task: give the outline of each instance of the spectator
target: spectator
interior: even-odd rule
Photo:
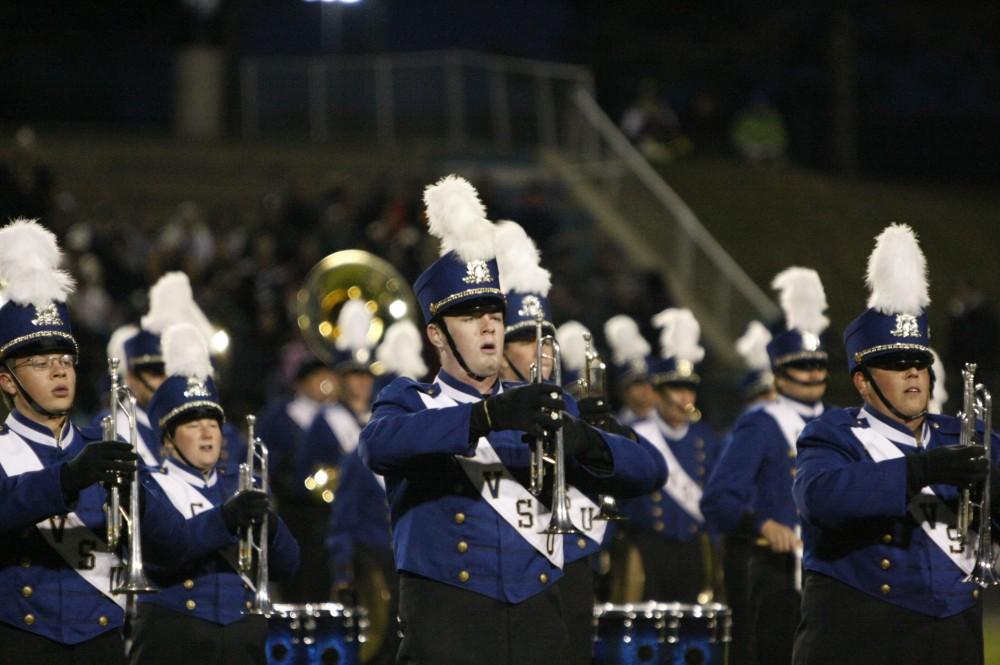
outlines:
[[[740,111],[734,121],[731,132],[731,138],[734,146],[743,158],[752,164],[781,164],[785,162],[788,144],[788,132],[784,119],[764,92],[756,92],[746,107]]]

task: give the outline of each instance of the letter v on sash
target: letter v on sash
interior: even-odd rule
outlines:
[[[483,476],[485,483],[486,483],[493,498],[499,498],[500,482],[503,475],[501,471],[484,471]]]
[[[54,542],[61,543],[63,540],[63,536],[66,520],[66,515],[59,515],[48,518]]]

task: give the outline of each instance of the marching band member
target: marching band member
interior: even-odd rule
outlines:
[[[0,278],[7,301],[0,310],[0,388],[10,413],[0,429],[0,533],[5,544],[0,559],[0,583],[5,601],[0,612],[0,663],[124,663],[124,648],[121,633],[126,595],[110,591],[118,584],[111,578],[122,562],[105,544],[107,494],[101,483],[113,482],[117,475],[134,473],[137,456],[126,443],[103,440],[97,429],[78,430],[68,418],[75,397],[78,347],[72,333],[66,299],[72,288],[72,279],[58,268],[60,252],[54,236],[35,221],[17,220],[0,229]],[[187,545],[185,526],[165,504],[154,497],[143,497],[142,541],[158,547],[164,557],[178,556]]]
[[[648,357],[651,351],[649,343],[640,333],[637,323],[631,318],[625,315],[616,315],[607,320],[604,325],[604,334],[612,354],[611,361],[614,369],[615,385],[623,405],[615,418],[622,423],[630,423],[649,417],[653,412],[657,399],[649,379]]]
[[[712,582],[705,573],[710,564],[711,548],[699,504],[703,488],[718,455],[717,438],[705,422],[695,422],[697,388],[701,379],[694,369],[704,356],[704,349],[699,345],[700,327],[690,310],[667,309],[654,317],[654,325],[661,327],[661,357],[651,361],[651,382],[657,392],[657,407],[652,417],[631,424],[638,434],[653,444],[666,460],[669,474],[665,484],[646,496],[621,502],[622,513],[631,519],[626,527],[639,551],[645,576],[643,600],[697,602],[701,593],[711,588]]]
[[[626,486],[652,487],[656,480],[655,468],[644,451],[631,441],[596,430],[563,413],[568,407],[559,387],[548,384],[514,387],[499,381],[504,335],[504,298],[497,279],[493,228],[474,189],[464,180],[450,175],[424,192],[431,232],[442,240],[442,256],[419,277],[414,288],[427,324],[426,333],[441,359],[441,370],[433,383],[422,384],[400,377],[380,393],[372,419],[362,432],[359,449],[368,467],[385,477],[392,518],[395,560],[400,574],[400,614],[403,637],[397,663],[517,663],[525,665],[568,662],[570,650],[557,581],[563,576],[563,539],[540,533],[550,514],[518,479],[527,475],[530,447],[523,437],[545,437],[561,426],[565,443],[567,474],[572,483],[595,477]]]
[[[134,325],[129,324],[120,327],[113,332],[107,346],[107,358],[119,358],[118,374],[120,382],[129,388],[136,397],[137,443],[138,453],[143,463],[148,466],[158,466],[160,462],[159,444],[146,412],[149,400],[155,390],[164,378],[162,355],[159,351],[159,339],[144,332]],[[128,418],[124,411],[118,411],[117,431],[124,432],[129,428]],[[93,420],[92,425],[99,425],[109,410],[101,410]],[[155,350],[148,349],[145,344],[150,338],[155,339]]]
[[[707,521],[720,531],[730,532],[747,523],[757,541],[751,552],[749,575],[749,598],[754,649],[757,663],[790,663],[793,638],[799,618],[799,595],[795,580],[799,579],[799,519],[791,492],[797,439],[804,427],[824,412],[823,396],[826,389],[828,355],[819,338],[830,322],[823,313],[828,304],[818,273],[808,268],[792,267],[778,274],[771,285],[779,291],[787,328],[768,343],[767,350],[778,394],[776,399],[744,414],[735,424],[730,440],[706,487],[700,504]]]
[[[238,491],[239,475],[220,463],[224,413],[215,388],[206,340],[194,325],[182,322],[166,329],[162,341],[167,376],[150,401],[149,414],[158,429],[167,452],[161,470],[151,470],[144,478],[145,487],[169,501],[175,513],[186,521],[192,543],[180,558],[147,566],[148,577],[162,590],[140,597],[133,645],[129,657],[132,664],[179,663],[195,655],[199,663],[238,664],[265,662],[266,619],[260,615],[246,616],[254,594],[234,566],[234,547],[240,530],[267,518],[269,531],[268,570],[276,576],[289,575],[298,564],[299,547],[281,520],[269,508],[269,498],[260,491]]]
[[[866,310],[848,325],[844,334],[850,377],[864,404],[861,408],[831,409],[807,425],[798,439],[797,471],[793,485],[794,499],[801,512],[804,547],[802,618],[795,639],[793,662],[800,665],[835,663],[979,664],[984,660],[979,586],[965,579],[975,558],[975,546],[955,547],[953,508],[960,488],[983,482],[990,466],[983,445],[958,446],[960,421],[955,417],[928,414],[931,355],[926,307],[929,302],[925,259],[911,227],[894,223],[881,232],[868,263],[867,281],[872,293]],[[995,463],[997,437],[992,432]],[[996,479],[990,495],[996,496]]]

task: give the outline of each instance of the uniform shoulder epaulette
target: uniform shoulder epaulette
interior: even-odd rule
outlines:
[[[927,418],[931,426],[935,429],[944,434],[958,434],[961,429],[961,422],[957,417],[944,414],[929,414]],[[982,423],[979,421],[977,429],[982,430]]]

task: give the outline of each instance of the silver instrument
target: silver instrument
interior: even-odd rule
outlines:
[[[121,503],[121,486],[126,480],[121,474],[108,488],[106,540],[109,550],[115,550],[121,542],[123,520],[128,528],[128,554],[124,571],[119,584],[112,589],[113,593],[135,594],[156,592],[155,588],[148,582],[143,569],[141,543],[139,470],[138,466],[129,481],[128,511],[123,510]],[[101,420],[104,440],[118,440],[117,423],[119,414],[124,414],[128,424],[128,442],[134,452],[138,452],[138,436],[136,398],[129,388],[121,384],[118,369],[120,360],[112,357],[108,361],[111,384],[110,393],[110,413]]]
[[[960,552],[970,545],[970,537],[977,512],[979,517],[976,538],[976,557],[973,570],[963,581],[975,583],[984,588],[1000,584],[996,568],[996,557],[992,542],[990,485],[992,472],[991,436],[992,432],[992,397],[988,389],[982,384],[975,384],[976,363],[966,363],[962,372],[963,384],[963,407],[958,416],[961,424],[959,446],[977,445],[977,421],[983,420],[982,444],[985,449],[985,455],[990,464],[986,477],[979,489],[981,498],[978,502],[973,500],[973,493],[969,487],[961,490],[957,513],[955,533],[951,538],[955,543],[953,551]]]
[[[547,455],[546,441],[540,438],[531,453],[530,466],[530,482],[529,491],[536,496],[541,493],[544,481],[545,463],[550,462],[553,466],[553,484],[550,522],[544,532],[550,535],[573,533],[579,532],[570,519],[570,504],[566,489],[564,437],[561,428],[554,433],[554,443],[551,456]],[[543,315],[540,311],[535,317],[536,337],[536,355],[535,362],[531,367],[531,383],[545,382],[542,373],[543,361],[545,357],[544,346],[551,343],[553,367],[552,378],[556,385],[561,385],[561,371],[560,348],[554,335],[543,335]],[[552,416],[553,421],[560,419],[561,413],[553,411]]]
[[[270,615],[273,609],[268,590],[269,579],[268,570],[268,519],[266,515],[256,532],[253,525],[248,526],[240,535],[238,550],[238,566],[241,576],[248,579],[254,572],[254,557],[256,553],[256,574],[253,579],[254,597],[248,610],[249,615]],[[240,464],[238,492],[259,489],[262,493],[268,494],[268,451],[266,446],[255,434],[255,415],[246,416],[248,432],[247,457],[245,463]],[[258,488],[254,479],[255,472],[259,472],[260,484]]]

